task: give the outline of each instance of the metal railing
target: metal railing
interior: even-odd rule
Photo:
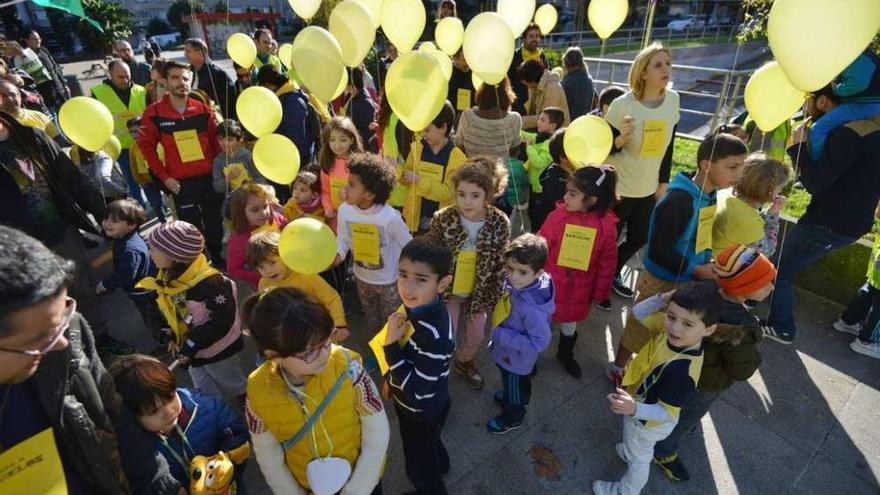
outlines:
[[[652,27],[652,40],[665,42],[713,39],[731,41],[739,31],[739,24],[726,24],[728,25],[706,26],[680,29],[672,29],[665,27]],[[601,41],[592,29],[584,31],[577,31],[552,33],[545,38],[544,45],[555,48],[566,46],[595,47],[601,46]],[[629,29],[618,29],[606,42],[606,49],[623,47],[626,51],[638,49],[641,45],[644,35],[644,28],[633,28]]]

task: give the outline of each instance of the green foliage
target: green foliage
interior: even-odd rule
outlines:
[[[189,26],[182,19],[194,13],[205,12],[205,4],[200,0],[176,0],[169,8],[166,17],[169,24],[178,31],[179,31],[184,38],[189,38]]]
[[[226,3],[222,0],[218,0],[212,7],[212,11],[216,13],[224,13],[228,12],[228,8]]]
[[[83,0],[82,4],[85,15],[96,21],[103,28],[103,33],[99,32],[96,28],[83,19],[78,19],[78,27],[80,35],[89,50],[105,53],[112,51],[112,44],[117,40],[130,37],[133,31],[134,26],[131,13],[119,4],[111,1],[95,0]]]
[[[163,34],[170,33],[172,29],[170,25],[165,20],[157,18],[152,18],[148,23],[146,27],[146,36],[148,37],[153,36],[159,34]]]
[[[313,18],[310,20],[309,24],[326,28],[328,28],[329,16],[333,9],[342,0],[323,0],[319,9]]]

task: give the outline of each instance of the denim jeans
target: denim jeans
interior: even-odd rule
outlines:
[[[800,223],[794,226],[784,243],[783,248],[777,252],[779,257],[776,262],[778,273],[774,292],[770,301],[770,311],[768,317],[768,323],[781,333],[786,333],[794,337],[796,331],[793,314],[794,308],[793,281],[798,274],[829,252],[856,242],[857,238],[838,234],[832,231],[830,227],[819,225],[805,225]]]
[[[128,149],[122,149],[117,161],[128,185],[129,191],[129,196],[139,202],[142,206],[146,207],[147,205],[141,187],[135,180],[131,170],[130,156]]]

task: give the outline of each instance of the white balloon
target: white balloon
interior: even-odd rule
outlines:
[[[497,12],[508,24],[515,38],[521,35],[532,20],[535,10],[536,5],[535,0],[498,0]]]

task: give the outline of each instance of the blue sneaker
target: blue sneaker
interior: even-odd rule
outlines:
[[[775,341],[781,344],[788,345],[792,344],[794,341],[794,334],[779,330],[770,325],[765,322],[761,322],[761,328],[765,337]]]
[[[504,434],[512,430],[520,428],[522,425],[522,423],[506,423],[500,419],[500,416],[496,416],[487,423],[487,430],[491,433],[499,435]]]

